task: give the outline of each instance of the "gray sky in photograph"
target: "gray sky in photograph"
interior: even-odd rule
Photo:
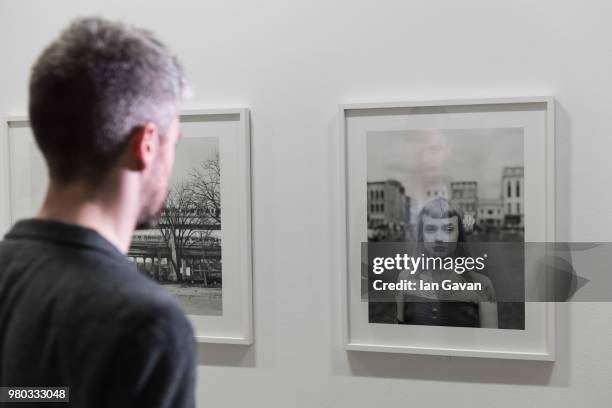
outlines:
[[[184,137],[177,142],[176,153],[174,165],[170,183],[172,187],[183,180],[187,180],[190,172],[192,168],[198,166],[202,162],[212,158],[219,148],[219,137]],[[155,234],[159,234],[158,229],[148,229],[144,230],[138,230],[139,234],[148,231]],[[212,236],[219,236],[220,231],[215,231]]]
[[[204,162],[214,157],[214,154],[219,151],[219,137],[183,137],[178,143],[176,147],[176,156],[171,180],[172,186],[183,180],[188,179],[190,171],[195,167],[199,167],[200,163]]]
[[[522,128],[491,128],[489,129],[447,129],[369,132],[367,136],[367,181],[399,180],[406,188],[407,194],[415,183],[424,173],[422,166],[424,146],[427,142],[426,132],[439,132],[442,143],[447,143],[450,153],[444,163],[444,174],[451,181],[477,181],[479,198],[500,198],[500,189],[502,169],[507,166],[523,166],[523,136],[524,132]]]

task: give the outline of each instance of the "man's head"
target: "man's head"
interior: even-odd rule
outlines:
[[[423,176],[427,178],[438,178],[446,175],[448,162],[451,157],[451,148],[446,137],[440,129],[432,128],[421,132],[422,138],[422,149],[419,156],[419,168]]]
[[[179,134],[178,107],[185,85],[182,68],[170,51],[147,31],[98,18],[86,18],[75,21],[53,42],[45,49],[33,66],[30,81],[29,116],[36,141],[47,162],[51,182],[59,186],[68,186],[77,183],[94,191],[108,188],[109,178],[118,171],[127,171],[138,175],[140,193],[138,225],[145,226],[160,212],[165,198],[174,157],[174,146]]]

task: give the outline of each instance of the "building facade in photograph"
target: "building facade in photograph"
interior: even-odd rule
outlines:
[[[502,190],[502,201],[504,216],[504,228],[509,229],[524,229],[524,166],[518,166],[516,167],[504,167],[502,174],[501,184]]]
[[[367,182],[367,217],[370,239],[385,240],[403,240],[405,231],[406,221],[406,211],[410,212],[410,198],[405,196],[405,190],[402,184],[395,180]]]
[[[204,223],[194,210],[187,210],[171,211],[164,209],[161,219],[156,228],[135,231],[128,253],[129,260],[135,263],[139,271],[149,275],[159,282],[188,282],[214,286],[221,285],[221,254],[220,225]]]
[[[503,225],[504,217],[503,207],[501,199],[479,199],[478,201],[477,222],[480,229],[486,232],[498,232]]]
[[[450,183],[451,193],[451,201],[465,214],[469,214],[475,217],[477,216],[478,196],[478,183],[475,181],[458,181]]]

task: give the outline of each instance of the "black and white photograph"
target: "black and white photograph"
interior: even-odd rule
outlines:
[[[183,137],[176,146],[176,159],[166,202],[157,224],[149,229],[135,231],[128,254],[129,259],[136,264],[139,271],[148,275],[177,297],[186,314],[219,316],[223,314],[222,302],[221,211],[221,171],[218,137]]]
[[[250,214],[249,109],[184,110],[180,115],[180,138],[176,144],[174,165],[169,179],[166,202],[159,214],[159,221],[146,229],[135,229],[125,255],[137,268],[134,272],[147,276],[176,298],[178,303],[193,324],[198,342],[248,344],[252,341],[250,240]],[[6,119],[8,164],[11,175],[5,196],[10,208],[6,222],[12,222],[34,216],[44,200],[48,176],[44,159],[37,147],[28,118],[24,115]]]
[[[367,242],[413,242],[420,253],[430,240],[448,249],[446,256],[456,256],[462,242],[524,242],[524,130],[520,128],[484,128],[450,129],[427,128],[420,130],[392,131],[375,131],[367,133]],[[496,293],[505,289],[522,280],[523,266],[520,262],[509,262],[502,265],[494,264],[479,272],[473,271],[460,275],[451,273],[453,279],[482,283],[482,289],[464,302],[432,302],[430,298],[426,303],[413,293],[399,293],[393,299],[370,301],[368,305],[369,323],[379,323],[491,328],[525,330],[525,311],[523,302],[496,302]],[[403,274],[395,272],[385,276],[389,282],[402,280]],[[503,250],[521,251],[520,246],[505,246]],[[522,253],[502,254],[522,258]]]

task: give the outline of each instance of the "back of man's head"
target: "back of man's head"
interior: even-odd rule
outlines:
[[[100,185],[120,156],[134,132],[148,123],[154,123],[163,137],[167,132],[176,112],[185,84],[182,68],[170,51],[149,32],[119,23],[97,18],[83,18],[75,21],[46,48],[33,66],[30,80],[29,115],[36,141],[46,159],[52,181],[65,185],[80,180],[92,186]]]

